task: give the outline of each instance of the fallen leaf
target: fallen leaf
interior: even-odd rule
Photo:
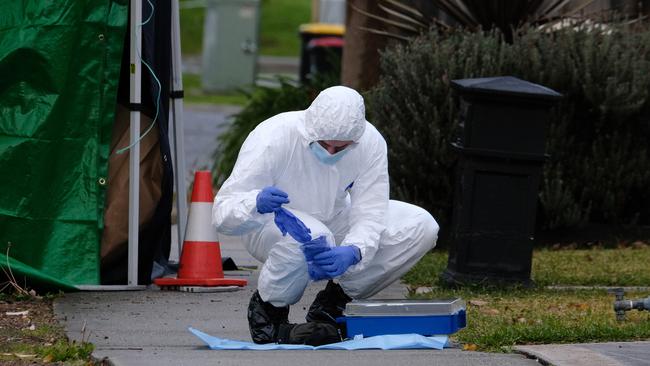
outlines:
[[[46,355],[43,359],[43,362],[48,363],[53,362],[54,358],[55,357],[51,354]]]
[[[5,313],[8,316],[27,316],[29,313],[29,311],[27,310],[23,311],[11,312],[9,311]]]
[[[568,305],[578,310],[584,311],[588,309],[589,309],[589,305],[586,303],[572,303]]]
[[[527,321],[527,319],[523,317],[520,317],[516,319],[516,322],[521,323],[526,323]]]
[[[471,344],[464,344],[463,346],[463,350],[466,351],[476,351],[478,347],[477,346],[476,344],[473,344],[469,343]]]
[[[432,288],[430,287],[419,287],[415,290],[415,294],[419,294],[418,295],[430,293],[432,292]]]
[[[486,305],[487,305],[488,302],[487,301],[479,300],[469,300],[469,304],[475,306],[480,307]]]

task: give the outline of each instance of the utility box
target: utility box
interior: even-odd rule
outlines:
[[[455,80],[451,82],[459,101],[459,123],[451,145],[459,154],[455,189],[451,236],[452,240],[447,268],[440,277],[445,284],[454,286],[466,284],[514,284],[533,285],[530,278],[538,191],[545,155],[546,132],[552,109],[562,95],[546,87],[512,77],[486,78]]]
[[[319,3],[318,15],[319,15],[318,21],[321,23],[338,24],[344,25],[346,17],[346,0],[320,0]]]
[[[232,90],[241,87],[253,85],[255,81],[258,50],[259,16],[259,0],[206,0],[206,8],[203,38],[202,79],[202,89],[209,92]]]

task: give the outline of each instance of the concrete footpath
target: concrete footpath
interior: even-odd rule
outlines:
[[[343,365],[352,364],[362,366],[426,365],[431,366],[440,365],[461,366],[470,365],[493,366],[531,366],[540,365],[537,361],[520,354],[496,354],[477,352],[466,352],[459,349],[430,350],[286,351],[212,351],[200,340],[188,331],[189,326],[214,336],[227,339],[250,341],[246,312],[249,300],[257,285],[257,279],[261,263],[254,259],[235,238],[221,236],[220,240],[222,257],[231,257],[238,266],[249,270],[227,271],[224,277],[245,278],[250,282],[245,288],[233,292],[193,293],[160,290],[154,286],[144,291],[98,292],[69,293],[55,301],[54,311],[71,339],[91,341],[95,346],[94,357],[117,366],[192,365],[263,365],[270,366]],[[324,287],[324,281],[310,285],[300,302],[290,308],[290,322],[304,322],[304,317],[317,292]],[[404,299],[407,293],[406,287],[398,282],[378,294],[375,298],[392,299]],[[173,241],[171,253],[177,252],[177,242]]]
[[[95,345],[94,357],[106,360],[109,364],[122,366],[185,365],[266,365],[270,366],[311,365],[343,365],[347,364],[375,366],[414,365],[447,365],[530,366],[539,365],[536,361],[519,354],[493,354],[478,352],[467,352],[457,349],[433,350],[287,351],[212,351],[186,329],[192,327],[215,336],[237,340],[250,340],[246,317],[246,308],[250,297],[256,286],[257,271],[228,272],[226,276],[243,276],[251,281],[245,289],[234,292],[208,293],[190,293],[155,290],[124,292],[83,292],[67,294],[55,301],[55,313],[65,326],[68,336],[75,340],[87,340]],[[302,300],[291,308],[290,322],[303,322],[306,310],[321,286],[311,286]],[[404,287],[396,285],[388,288],[379,296],[383,298],[402,298],[404,293]]]

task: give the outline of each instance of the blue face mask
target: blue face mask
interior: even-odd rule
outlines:
[[[317,142],[310,143],[310,149],[319,161],[327,165],[333,165],[337,162],[347,153],[350,148],[350,146],[332,155],[324,148]]]

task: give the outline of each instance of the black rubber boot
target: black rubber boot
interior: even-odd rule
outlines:
[[[325,322],[333,324],[336,324],[335,319],[342,316],[346,304],[352,300],[349,296],[345,294],[342,288],[337,284],[330,280],[327,284],[325,289],[320,291],[317,295],[314,301],[310,307],[306,317],[307,322]]]
[[[317,346],[339,342],[343,340],[341,332],[338,327],[330,323],[312,322],[296,324],[280,324],[277,342],[283,344],[304,344],[313,346]]]
[[[276,307],[269,303],[262,300],[257,289],[250,300],[247,313],[250,333],[253,341],[258,344],[273,343],[277,342],[278,333],[281,325],[288,323],[289,306],[283,307]]]

